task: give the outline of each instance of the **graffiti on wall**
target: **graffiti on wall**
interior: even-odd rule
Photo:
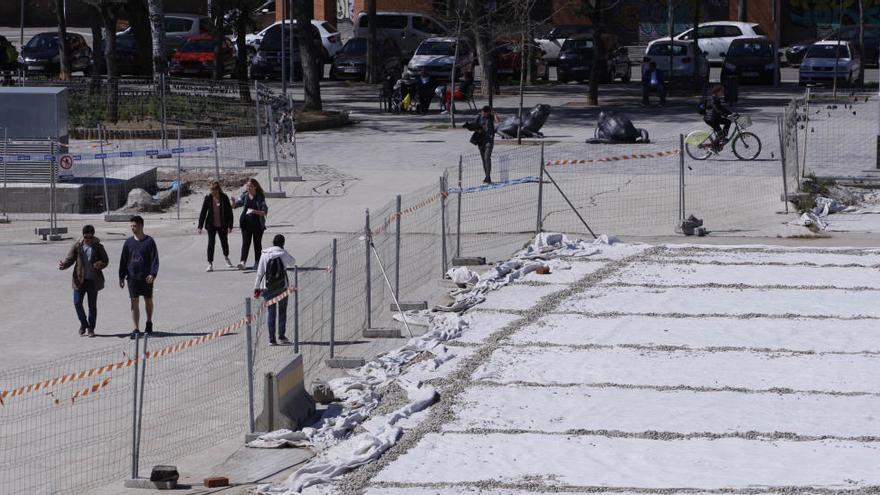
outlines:
[[[638,27],[638,38],[642,44],[658,38],[668,36],[669,27],[668,20],[668,0],[646,0],[637,2],[628,3],[625,9],[625,15],[633,17]],[[693,1],[674,2],[675,7],[674,14],[673,29],[674,33],[679,33],[691,27],[693,22]],[[726,19],[728,15],[728,0],[701,0],[701,21]]]
[[[338,20],[348,19],[351,20],[354,18],[354,0],[336,0],[336,15]]]
[[[806,27],[821,26],[838,26],[841,10],[841,0],[789,0],[789,19],[793,24]],[[842,0],[843,25],[859,24],[859,9],[858,0]],[[866,24],[880,24],[880,0],[863,0],[864,8],[864,18]]]

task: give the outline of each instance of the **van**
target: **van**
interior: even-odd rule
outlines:
[[[380,11],[376,13],[377,19],[377,32],[380,36],[394,40],[400,48],[405,57],[410,58],[421,42],[427,38],[443,36],[449,33],[446,26],[431,15],[419,12],[391,11]],[[367,12],[359,12],[354,33],[354,37],[367,37],[369,29]]]

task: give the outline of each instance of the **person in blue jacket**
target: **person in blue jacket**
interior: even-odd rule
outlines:
[[[144,331],[149,334],[153,332],[152,318],[154,309],[153,300],[153,290],[159,267],[159,257],[157,247],[154,239],[144,233],[144,220],[141,216],[135,215],[130,218],[130,227],[133,235],[126,240],[122,249],[119,266],[119,288],[125,288],[127,279],[129,292],[131,312],[134,328],[130,335],[133,340],[139,336],[140,320],[139,298],[143,296],[146,315],[146,320]]]

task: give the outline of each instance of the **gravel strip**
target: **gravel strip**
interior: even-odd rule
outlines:
[[[482,386],[506,387],[513,386],[521,386],[545,388],[576,387],[629,389],[661,391],[722,392],[734,392],[746,394],[774,394],[778,395],[791,394],[815,395],[844,397],[867,396],[873,396],[880,397],[880,392],[847,392],[816,390],[801,390],[779,387],[764,389],[752,389],[741,387],[713,387],[678,385],[642,385],[605,382],[599,383],[563,383],[559,382],[551,383],[543,383],[524,381],[495,382],[487,380],[475,382]]]
[[[480,428],[469,428],[464,430],[443,430],[444,434],[480,435],[495,434],[535,434],[557,436],[603,436],[611,438],[628,438],[654,440],[677,441],[696,439],[708,439],[713,440],[731,438],[768,441],[783,440],[797,442],[804,442],[828,440],[860,442],[880,442],[880,436],[871,436],[845,437],[830,435],[802,435],[791,432],[781,432],[777,431],[769,432],[747,431],[726,433],[704,432],[695,432],[687,433],[652,430],[637,432],[601,429],[597,430],[575,429],[563,431],[545,431],[533,429],[502,429]]]

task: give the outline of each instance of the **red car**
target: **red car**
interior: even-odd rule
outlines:
[[[520,40],[514,37],[505,37],[496,39],[495,48],[497,71],[500,78],[510,78],[518,80],[521,67],[522,60],[520,51],[522,47]],[[543,57],[544,52],[537,44],[528,39],[526,48],[530,51],[530,56],[534,71],[538,78],[547,79],[549,74]]]
[[[172,76],[211,76],[214,72],[214,48],[212,36],[201,35],[188,38],[184,44],[176,51],[171,60],[169,70]],[[223,74],[232,74],[235,64],[235,52],[230,41],[224,37],[222,42],[223,62]]]

